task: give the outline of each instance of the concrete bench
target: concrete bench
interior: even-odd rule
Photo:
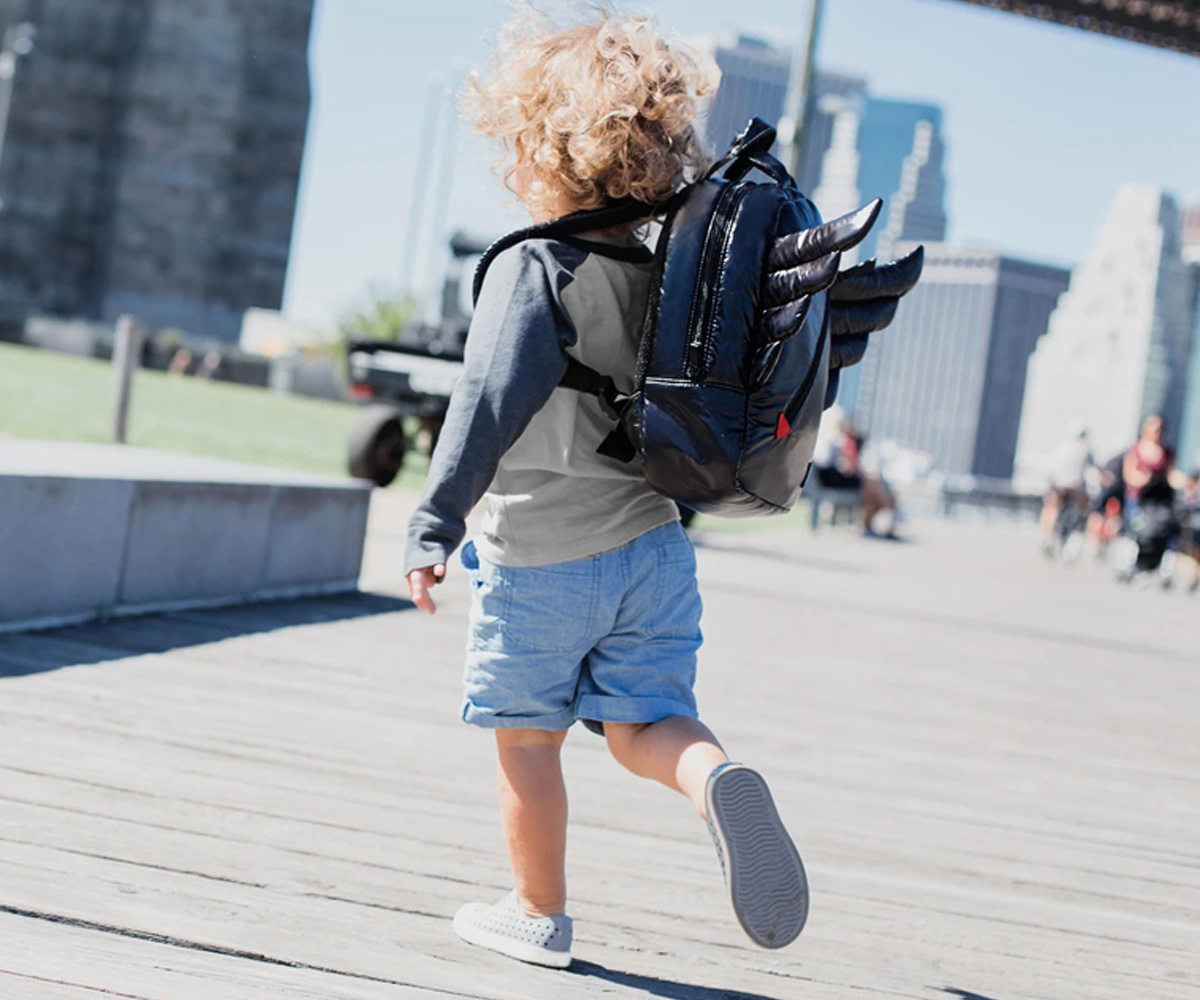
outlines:
[[[95,618],[346,591],[357,588],[371,491],[370,484],[122,446],[12,440],[0,442],[0,631],[52,626]]]

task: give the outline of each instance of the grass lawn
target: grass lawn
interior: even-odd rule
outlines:
[[[190,378],[167,377],[164,373],[140,370],[135,375],[130,414],[129,443],[133,445],[337,476],[346,476],[346,440],[358,409],[350,404],[285,395],[258,388]],[[0,343],[0,436],[99,442],[110,442],[114,374],[109,363]],[[398,485],[418,487],[425,472],[425,460],[410,454]]]
[[[346,476],[346,440],[358,409],[354,405],[275,393],[263,389],[139,370],[135,376],[131,407],[129,444],[336,476]],[[100,442],[111,442],[111,413],[114,376],[109,363],[0,343],[0,436]],[[699,516],[693,526],[702,531],[748,533],[807,523],[808,510],[804,505],[781,517],[730,519]],[[411,452],[395,485],[400,488],[420,489],[428,461]]]

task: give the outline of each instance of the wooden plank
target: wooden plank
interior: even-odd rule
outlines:
[[[5,944],[0,961],[0,995],[16,1000],[95,1000],[114,997],[140,1000],[261,1000],[265,997],[292,1000],[381,1000],[402,995],[421,999],[453,997],[445,991],[429,991],[401,981],[381,982],[309,968],[298,968],[262,961],[250,955],[234,955],[196,949],[183,942],[149,941],[111,931],[0,913],[0,936]]]

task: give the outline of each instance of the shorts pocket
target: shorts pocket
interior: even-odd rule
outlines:
[[[495,574],[490,572],[476,552],[472,542],[462,549],[461,562],[468,575],[471,587],[471,605],[469,614],[467,652],[500,651],[503,647],[501,628],[503,617],[504,593]]]
[[[588,640],[595,614],[599,574],[596,560],[590,558],[546,567],[490,567],[498,576],[504,595],[501,628],[505,647],[534,652],[566,652],[579,648]]]
[[[655,608],[649,623],[649,631],[656,637],[678,639],[700,639],[700,623],[702,604],[697,582],[695,553],[690,541],[680,527],[678,540],[672,539],[658,550],[657,557]]]

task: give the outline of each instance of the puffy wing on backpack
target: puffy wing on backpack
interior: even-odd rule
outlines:
[[[832,345],[831,368],[842,368],[858,363],[865,352],[870,334],[886,328],[895,316],[900,299],[915,287],[923,270],[924,247],[920,246],[901,259],[882,266],[871,260],[839,273],[829,288],[827,299]]]
[[[832,286],[837,279],[842,253],[854,247],[865,238],[874,224],[882,207],[882,200],[876,199],[863,208],[827,223],[778,238],[768,256],[764,293],[764,311],[762,329],[768,341],[781,340],[794,334],[806,319],[814,297]]]
[[[827,310],[831,338],[830,379],[826,395],[826,408],[832,405],[835,398],[841,369],[859,363],[868,347],[870,335],[887,327],[893,320],[901,298],[914,288],[922,273],[925,247],[920,246],[898,261],[882,265],[870,260],[838,273],[827,291]]]

